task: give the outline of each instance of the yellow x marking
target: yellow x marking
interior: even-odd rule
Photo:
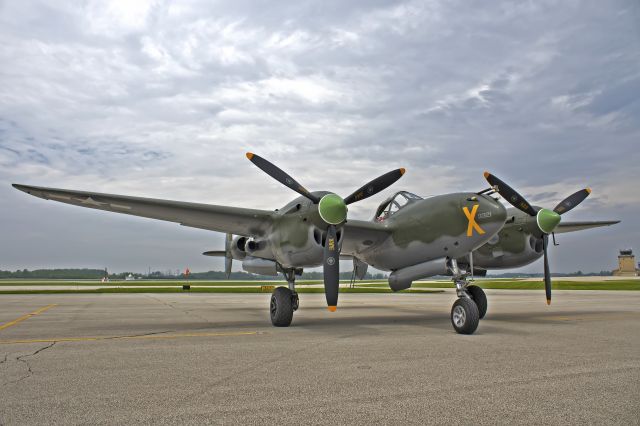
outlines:
[[[477,223],[475,218],[478,210],[479,204],[475,204],[470,212],[467,207],[463,207],[463,211],[468,220],[468,226],[466,235],[470,238],[473,234],[473,230],[477,231],[479,235],[486,233]]]

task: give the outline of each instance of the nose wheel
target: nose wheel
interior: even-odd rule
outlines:
[[[270,302],[270,316],[272,324],[277,327],[288,327],[292,322],[294,307],[293,300],[294,302],[293,294],[287,287],[277,287],[272,294]]]
[[[299,299],[298,294],[295,289],[295,278],[297,271],[299,276],[303,271],[294,269],[286,269],[283,273],[288,283],[288,287],[277,287],[273,292],[270,301],[270,316],[272,324],[277,327],[287,327],[292,323],[293,314],[299,307]]]
[[[451,321],[453,326],[457,333],[464,334],[473,334],[477,328],[479,323],[479,316],[478,307],[472,299],[463,297],[458,299],[452,306],[451,315]]]
[[[483,319],[486,315],[488,304],[486,295],[482,288],[478,286],[474,285],[469,285],[465,287],[467,292],[471,298],[475,303],[478,309],[479,315],[479,319]]]

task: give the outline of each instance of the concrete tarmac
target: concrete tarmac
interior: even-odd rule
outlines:
[[[269,294],[106,294],[0,295],[0,424],[119,424],[144,423],[177,424],[325,424],[330,423],[353,424],[639,424],[640,415],[640,292],[555,291],[552,306],[546,306],[543,291],[488,291],[489,311],[475,335],[465,336],[454,333],[448,315],[456,294],[450,291],[433,294],[342,294],[337,313],[327,312],[323,295],[301,294],[301,305],[290,328],[273,328],[268,319]]]

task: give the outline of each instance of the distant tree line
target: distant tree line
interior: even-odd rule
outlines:
[[[0,270],[0,279],[101,279],[107,275],[104,269],[85,269],[39,269],[31,271],[26,269],[13,271]],[[184,273],[176,274],[158,271],[154,271],[149,274],[130,272],[112,273],[108,274],[109,279],[116,280],[122,280],[130,276],[136,279],[152,279],[156,280],[171,279],[185,279]],[[245,272],[232,272],[229,279],[246,281],[255,280],[283,280],[282,275],[275,276],[266,276],[253,274]],[[226,280],[226,274],[222,271],[209,271],[207,272],[192,272],[188,277],[192,280]],[[613,271],[605,271],[585,273],[579,271],[571,273],[552,273],[556,277],[605,276],[611,276]],[[500,274],[489,274],[488,277],[499,278],[534,278],[543,277],[542,273],[502,273]],[[322,280],[323,274],[319,271],[303,272],[301,279],[306,280]],[[367,273],[364,279],[368,280],[377,279],[386,279],[389,275],[382,273]],[[340,273],[340,280],[349,280],[352,276],[352,270]]]
[[[0,270],[0,278],[41,279],[100,279],[105,276],[105,269],[39,269],[31,271],[24,269],[23,270],[9,271]]]
[[[98,280],[104,278],[107,274],[104,269],[39,269],[31,271],[26,269],[13,271],[8,271],[0,270],[0,279],[94,279]],[[185,279],[185,273],[175,274],[158,271],[154,271],[149,274],[131,272],[109,273],[108,278],[112,280],[122,280],[130,276],[136,279],[151,279],[155,280],[172,279]],[[245,272],[232,272],[229,279],[246,281],[253,280],[283,280],[282,275],[276,276],[266,276],[253,274]],[[191,280],[223,280],[227,279],[226,274],[222,271],[210,271],[206,272],[191,272],[188,278]],[[322,272],[304,272],[300,279],[307,280],[321,280],[323,276]],[[380,273],[371,274],[367,273],[364,279],[386,279],[387,275]],[[352,275],[352,271],[349,271],[340,273],[340,279],[345,280],[351,279]]]

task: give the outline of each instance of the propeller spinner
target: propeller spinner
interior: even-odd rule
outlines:
[[[245,154],[249,160],[268,175],[284,185],[307,198],[318,206],[318,212],[321,218],[327,225],[327,236],[325,242],[323,258],[323,270],[325,294],[329,311],[336,311],[339,289],[339,263],[340,249],[337,238],[337,228],[347,220],[348,205],[372,196],[385,189],[397,181],[405,172],[404,168],[393,170],[371,181],[354,192],[344,199],[336,194],[329,193],[320,198],[311,193],[288,174],[267,160],[253,153]]]
[[[544,273],[545,291],[547,304],[551,304],[551,276],[548,258],[548,235],[552,233],[561,221],[561,215],[571,210],[587,198],[592,190],[588,188],[582,189],[567,197],[562,201],[552,210],[541,208],[537,209],[531,206],[527,200],[502,180],[488,172],[484,171],[484,176],[495,191],[514,207],[536,218],[536,223],[541,235],[543,243],[544,263]]]

